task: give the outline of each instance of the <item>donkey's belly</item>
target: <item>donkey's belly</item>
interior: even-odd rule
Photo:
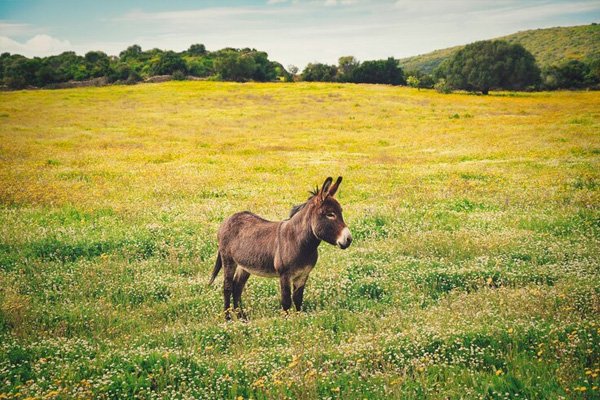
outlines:
[[[238,264],[238,267],[246,271],[251,274],[263,277],[277,277],[278,275],[274,268],[262,267],[258,267],[246,266]]]

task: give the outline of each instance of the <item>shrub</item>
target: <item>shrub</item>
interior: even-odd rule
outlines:
[[[447,82],[444,78],[442,78],[438,80],[438,81],[434,86],[434,88],[437,92],[445,94],[448,94],[452,92],[452,88]]]

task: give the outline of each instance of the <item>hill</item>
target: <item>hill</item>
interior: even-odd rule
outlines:
[[[521,31],[510,35],[494,38],[498,40],[505,40],[511,43],[519,43],[534,55],[540,67],[556,64],[566,60],[573,59],[582,60],[600,57],[600,25],[593,24],[570,27],[559,27]],[[442,62],[464,46],[460,45],[416,56],[401,59],[400,63],[405,71],[418,70],[429,74]]]

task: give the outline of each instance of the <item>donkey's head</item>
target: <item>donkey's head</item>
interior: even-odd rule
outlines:
[[[314,205],[310,223],[313,233],[317,238],[333,245],[337,245],[342,249],[348,248],[352,241],[351,233],[344,221],[341,206],[334,196],[337,191],[343,178],[339,176],[335,183],[332,184],[333,179],[329,176],[325,181],[321,189],[316,192],[312,199]]]

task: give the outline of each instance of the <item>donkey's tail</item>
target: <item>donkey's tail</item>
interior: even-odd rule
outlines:
[[[212,284],[217,276],[222,267],[222,259],[220,253],[221,252],[218,252],[217,257],[215,264],[210,281],[209,281],[208,285],[212,285]]]

